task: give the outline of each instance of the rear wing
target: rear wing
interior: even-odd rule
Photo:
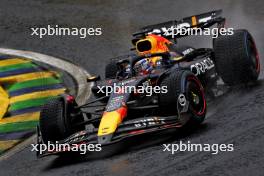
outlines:
[[[184,19],[178,20],[174,20],[158,24],[146,26],[142,28],[141,28],[139,32],[133,34],[134,39],[138,39],[143,38],[147,35],[150,34],[157,34],[162,36],[168,39],[183,37],[182,35],[176,35],[170,34],[170,30],[177,28],[177,29],[184,28],[202,28],[200,29],[208,28],[216,24],[218,28],[224,27],[225,19],[226,18],[221,17],[222,10],[216,10],[214,11],[213,11],[201,14],[183,18]]]

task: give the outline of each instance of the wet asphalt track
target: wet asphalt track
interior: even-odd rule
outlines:
[[[61,0],[54,1],[48,0],[17,0],[13,1],[1,0],[0,5],[0,47],[30,50],[67,59],[87,69],[91,74],[103,74],[103,67],[107,59],[127,52],[130,47],[130,34],[146,24],[153,24],[164,21],[216,9],[223,8],[228,27],[247,28],[255,38],[262,58],[264,57],[264,37],[263,33],[264,21],[264,2],[260,0],[244,1],[228,1],[205,0],[199,1],[194,0],[178,1],[167,0],[161,1],[142,0],[132,1],[109,1]],[[71,158],[63,159],[53,157],[37,159],[34,153],[30,152],[30,146],[7,160],[0,162],[0,175],[70,175],[92,175],[132,175],[206,175],[210,176],[219,175],[256,175],[264,175],[264,90],[264,84],[262,73],[258,85],[249,88],[233,90],[217,100],[209,107],[207,121],[197,129],[180,131],[165,143],[178,143],[180,139],[185,142],[189,140],[193,143],[233,143],[236,151],[214,155],[203,152],[197,153],[187,152],[172,154],[163,151],[162,142],[153,144],[143,143],[144,140],[137,140],[131,149],[126,147],[124,152],[105,159],[75,161]],[[103,28],[103,35],[98,37],[89,37],[84,40],[77,37],[46,37],[40,40],[35,36],[30,36],[30,27],[45,26],[49,24],[73,27],[91,26]],[[198,36],[197,40],[183,40],[179,42],[188,42],[197,47],[210,46],[211,42]]]

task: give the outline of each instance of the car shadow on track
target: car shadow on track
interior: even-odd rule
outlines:
[[[161,146],[161,144],[166,143],[173,141],[177,141],[192,135],[193,134],[197,134],[202,133],[207,131],[208,124],[204,123],[195,127],[190,128],[187,126],[180,129],[176,129],[160,132],[156,134],[151,134],[135,137],[107,147],[103,147],[101,152],[92,152],[82,155],[74,153],[70,153],[63,155],[59,156],[52,161],[44,170],[49,170],[77,164],[84,162],[94,162],[104,158],[105,159],[110,159],[118,158],[119,156],[128,154],[132,152],[136,152],[145,149],[157,146]]]

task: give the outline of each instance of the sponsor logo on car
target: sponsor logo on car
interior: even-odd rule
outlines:
[[[208,57],[209,58],[207,58],[200,62],[193,64],[190,66],[190,70],[197,76],[201,74],[206,72],[207,71],[211,69],[215,66],[213,61]]]
[[[164,124],[165,124],[165,119],[161,118],[154,118],[156,117],[152,118],[144,119],[136,121],[134,125],[135,127],[139,127],[151,125]]]

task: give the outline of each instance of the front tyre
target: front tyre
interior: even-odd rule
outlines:
[[[191,123],[198,124],[204,121],[206,113],[206,102],[204,90],[202,85],[199,80],[194,74],[189,71],[183,70],[178,70],[174,72],[167,76],[161,81],[160,86],[167,86],[167,93],[161,93],[159,96],[159,103],[161,108],[163,112],[167,112],[175,114],[176,112],[179,116],[179,118],[187,118],[185,119],[180,119],[183,123],[183,124],[187,123]]]
[[[70,116],[69,112],[73,113],[71,106],[75,103],[71,102],[67,102],[67,100],[63,97],[58,97],[50,100],[44,105],[40,113],[39,127],[41,134],[43,142],[46,143],[49,141],[51,142],[55,142],[64,139],[75,132],[85,129],[82,127],[84,126],[76,127],[73,125],[83,122],[84,118],[80,115],[77,115],[73,117],[75,118],[70,118]]]

